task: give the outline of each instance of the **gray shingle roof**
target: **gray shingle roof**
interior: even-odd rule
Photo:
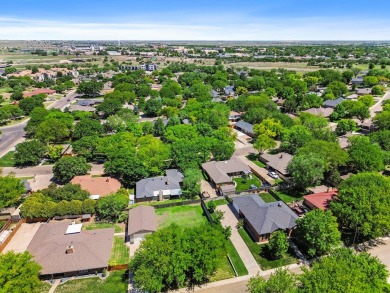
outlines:
[[[27,249],[34,257],[34,258],[42,267],[41,275],[55,274],[107,267],[111,253],[112,244],[115,232],[113,228],[85,231],[79,233],[64,235],[70,223],[70,221],[66,221],[45,223],[41,225],[29,245]],[[68,246],[74,246],[74,252],[70,254],[66,254],[66,250]]]
[[[136,183],[136,198],[144,198],[153,197],[153,192],[161,190],[176,190],[181,188],[180,184],[183,180],[184,177],[182,173],[175,169],[166,170],[166,176],[161,176],[150,178],[146,178],[141,180]]]
[[[265,153],[261,155],[262,158],[267,161],[267,165],[268,165],[273,169],[277,171],[282,174],[289,174],[289,173],[287,169],[288,165],[292,159],[293,156],[287,153],[282,152],[284,153],[272,154]]]
[[[228,174],[249,171],[250,167],[243,163],[242,161],[235,157],[231,159],[226,161],[212,161],[202,164],[202,167],[216,184],[233,182]]]
[[[129,210],[128,223],[128,232],[127,230],[128,236],[142,231],[147,232],[155,232],[157,229],[155,210],[154,207],[148,206],[140,206]]]
[[[338,97],[340,98],[334,100],[330,100],[330,99],[325,101],[324,103],[324,107],[327,107],[334,108],[342,102],[345,100],[341,97]]]
[[[237,122],[235,126],[237,126],[235,127],[243,130],[249,133],[254,133],[253,130],[253,125],[244,121],[241,121]]]
[[[253,227],[259,235],[271,233],[279,229],[289,229],[295,227],[298,216],[282,201],[266,203],[256,194],[248,196],[234,197],[233,200],[233,205],[239,208],[240,211]]]

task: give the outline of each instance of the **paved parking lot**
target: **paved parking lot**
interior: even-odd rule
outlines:
[[[42,223],[23,223],[19,229],[8,244],[3,251],[4,253],[12,250],[19,253],[26,251],[27,248],[31,241],[41,224]]]

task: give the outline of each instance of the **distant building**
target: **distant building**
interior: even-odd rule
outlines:
[[[355,77],[357,78],[352,78],[351,83],[355,85],[359,86],[363,84],[363,78],[361,77]]]
[[[55,93],[56,92],[55,90],[47,89],[37,89],[29,93],[25,93],[23,96],[24,98],[29,97],[31,97],[35,95],[42,94],[50,95]]]
[[[325,107],[323,108],[335,108],[341,103],[344,101],[344,98],[340,97],[338,99],[332,100],[330,99],[325,101],[323,106]]]
[[[123,65],[119,66],[119,69],[122,71],[132,71],[141,70],[150,71],[154,71],[158,69],[158,65],[156,64],[145,64],[143,65],[137,65],[139,66],[131,65]]]

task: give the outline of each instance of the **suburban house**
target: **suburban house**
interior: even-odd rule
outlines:
[[[236,122],[240,120],[241,118],[241,114],[237,112],[233,111],[230,111],[229,117],[229,121],[232,122]]]
[[[34,258],[42,267],[40,274],[45,278],[54,278],[58,277],[91,274],[102,271],[108,267],[114,237],[115,229],[111,228],[83,231],[81,229],[83,224],[76,224],[64,219],[65,221],[44,223],[40,226],[27,248]]]
[[[209,177],[211,182],[215,185],[216,189],[222,194],[230,194],[235,192],[235,186],[232,178],[239,177],[250,174],[250,167],[237,158],[234,157],[227,161],[212,161],[202,164],[202,167]]]
[[[109,195],[109,194],[117,192],[121,187],[121,183],[117,179],[109,177],[92,177],[92,175],[86,175],[82,176],[75,176],[71,181],[72,184],[78,184],[82,187],[80,188],[87,191],[91,194],[90,198],[95,199]]]
[[[266,203],[256,194],[254,194],[247,196],[233,197],[233,206],[235,210],[244,221],[244,226],[256,241],[261,242],[268,241],[272,233],[278,230],[286,231],[289,236],[290,236],[292,230],[296,225],[296,219],[299,217],[282,201]]]
[[[235,92],[234,91],[234,86],[227,86],[224,88],[224,92],[226,96],[234,96]]]
[[[129,210],[128,219],[127,239],[130,243],[134,243],[136,241],[142,241],[145,236],[156,231],[157,229],[155,210],[153,206],[139,206]]]
[[[23,94],[23,96],[24,98],[29,97],[31,97],[35,95],[42,94],[50,95],[55,93],[56,92],[55,90],[47,89],[37,89],[33,91],[32,92]]]
[[[371,94],[371,88],[359,88],[361,89],[357,89],[356,92],[356,93],[358,96],[369,95]]]
[[[330,117],[334,110],[333,108],[325,108],[322,107],[318,108],[311,108],[307,110],[303,111],[303,112],[318,116],[321,116],[326,118]]]
[[[147,201],[156,200],[161,201],[165,199],[177,198],[181,196],[182,192],[181,187],[184,177],[182,173],[176,169],[170,169],[166,171],[166,176],[161,176],[150,178],[146,178],[141,180],[136,183],[136,191],[135,196],[137,202],[143,201]]]
[[[337,197],[338,191],[336,190],[332,190],[325,192],[312,194],[304,196],[304,200],[303,204],[310,208],[311,209],[316,209],[327,210],[329,207],[330,202],[336,197]]]
[[[325,101],[323,106],[325,107],[323,108],[336,108],[340,103],[344,101],[344,98],[340,97],[338,99],[332,100],[330,99]]]
[[[354,77],[356,78],[352,78],[351,83],[354,85],[358,85],[358,86],[363,84],[363,77]]]
[[[283,152],[282,153],[274,154],[263,153],[259,158],[263,163],[267,165],[267,169],[271,169],[277,172],[280,178],[281,177],[284,181],[289,181],[288,177],[289,173],[287,169],[288,165],[289,164],[293,157],[293,156],[287,153]]]
[[[242,121],[238,121],[235,125],[235,128],[240,131],[246,134],[251,137],[254,137],[255,135],[253,128],[253,125],[244,121],[240,120]]]

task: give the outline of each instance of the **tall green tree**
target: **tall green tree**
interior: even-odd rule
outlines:
[[[87,174],[91,167],[86,161],[86,159],[82,157],[63,157],[54,164],[53,169],[53,175],[58,181],[62,183],[66,183],[70,181],[74,176],[83,175]]]
[[[77,93],[83,94],[94,97],[98,96],[103,88],[103,83],[101,82],[94,81],[90,81],[88,82],[81,82],[77,89]]]
[[[26,292],[37,293],[41,292],[41,282],[38,277],[41,267],[33,258],[31,254],[27,252],[21,253],[16,253],[12,251],[0,255],[0,293],[13,293]]]
[[[4,177],[0,177],[0,209],[13,206],[19,201],[21,197],[25,192],[24,186],[19,179],[9,175]]]
[[[288,252],[289,245],[286,233],[280,230],[273,233],[267,245],[267,250],[270,255],[272,259],[278,259],[282,258],[284,254]]]
[[[345,180],[339,185],[338,200],[331,202],[331,209],[333,213],[337,218],[341,228],[347,232],[351,232],[356,241],[359,240],[375,238],[386,235],[390,230],[390,213],[388,212],[390,207],[390,198],[387,193],[390,187],[390,179],[377,173],[359,173]]]
[[[81,121],[77,123],[72,134],[72,138],[79,139],[86,136],[99,136],[103,134],[104,130],[103,126],[100,122],[99,120],[91,119],[82,119]]]
[[[119,192],[113,195],[107,196],[104,197],[99,199],[97,203],[96,210],[100,218],[104,219],[117,220],[128,205],[129,199],[128,200],[128,195],[124,192],[119,191]]]
[[[297,223],[296,232],[300,239],[304,241],[307,246],[307,253],[311,256],[318,256],[322,255],[327,254],[338,245],[340,244],[341,239],[341,235],[338,229],[337,219],[332,215],[330,211],[324,211],[317,209],[305,214],[305,217],[297,219]]]
[[[15,154],[14,156],[15,160],[15,164],[18,166],[33,166],[39,164],[46,152],[46,146],[42,143],[40,141],[33,139],[35,140],[29,140],[18,144],[15,149]]]
[[[267,280],[263,277],[259,275],[252,277],[249,281],[247,285],[247,291],[251,293],[297,293],[298,291],[297,280],[297,276],[286,269],[277,269]]]
[[[298,155],[294,156],[288,166],[288,170],[292,177],[294,185],[299,188],[303,189],[314,186],[318,185],[324,177],[325,167],[326,164],[324,160],[317,155],[312,153],[305,155]]]
[[[382,151],[379,146],[371,143],[368,137],[362,136],[356,136],[350,138],[350,143],[351,145],[348,150],[349,158],[349,162],[354,170],[359,171],[379,171],[384,169],[384,155]]]

